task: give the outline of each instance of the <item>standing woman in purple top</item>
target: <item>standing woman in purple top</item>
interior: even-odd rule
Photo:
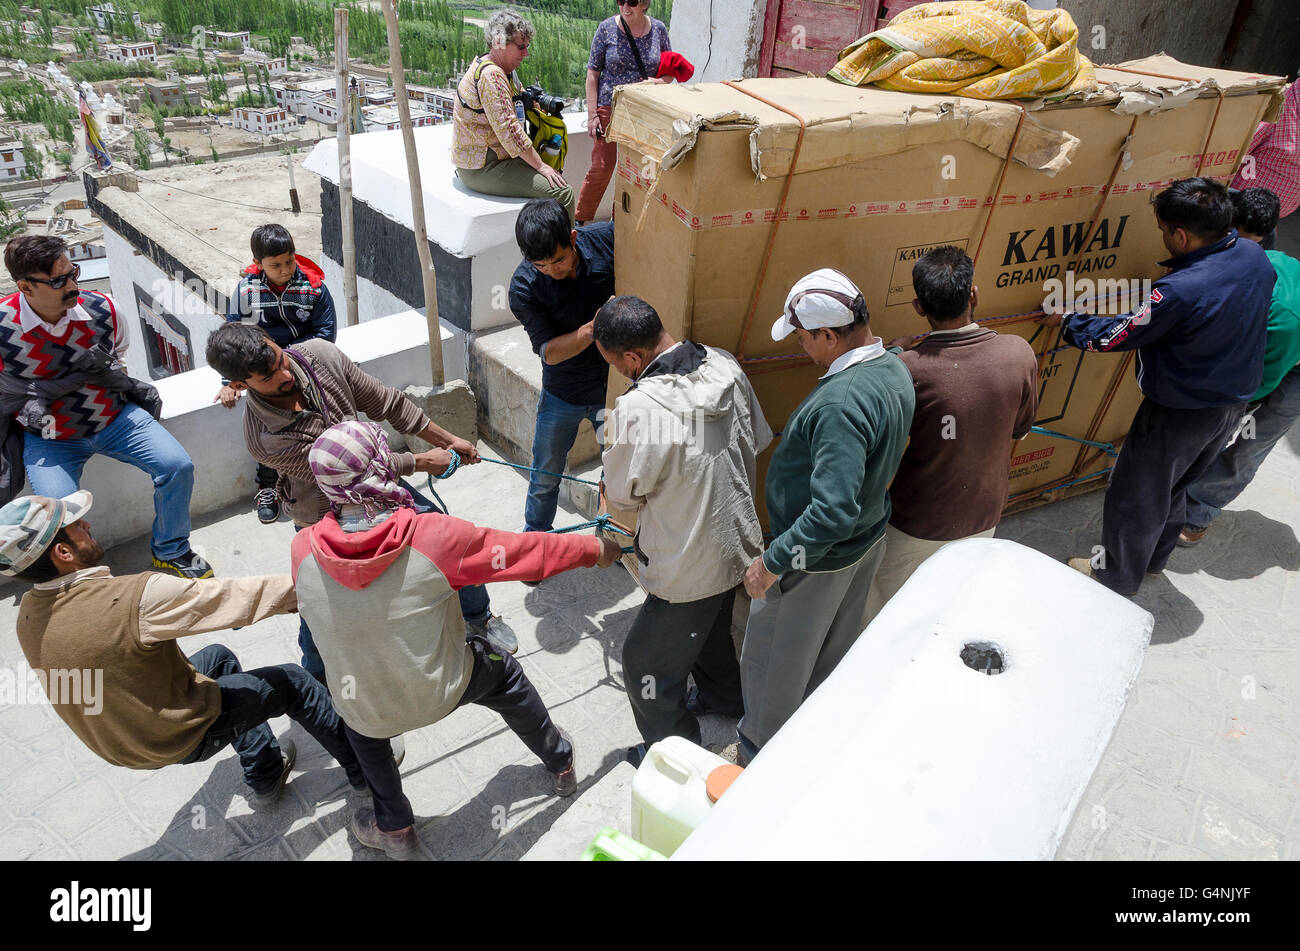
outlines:
[[[615,86],[640,81],[665,82],[669,80],[656,78],[662,53],[671,49],[667,28],[664,23],[647,15],[650,0],[618,0],[619,15],[610,17],[600,23],[594,36],[587,70],[586,91],[589,130],[592,143],[592,162],[581,188],[576,209],[576,218],[579,224],[592,220],[613,172],[617,148],[604,135],[610,119],[612,94]]]

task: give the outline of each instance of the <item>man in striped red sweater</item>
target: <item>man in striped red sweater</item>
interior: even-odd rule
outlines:
[[[52,402],[39,427],[24,423],[23,463],[34,494],[54,498],[66,498],[78,489],[82,469],[91,455],[102,454],[144,470],[153,479],[155,516],[151,541],[154,569],[189,578],[212,578],[212,569],[190,546],[190,500],[193,483],[193,463],[184,449],[143,406],[130,402],[122,392],[88,381],[79,388]],[[69,259],[63,239],[42,235],[27,235],[11,240],[5,248],[5,264],[19,291],[0,301],[0,372],[21,382],[56,380],[85,368],[89,357],[121,362],[127,347],[126,332],[113,301],[105,295],[77,289],[78,268]]]

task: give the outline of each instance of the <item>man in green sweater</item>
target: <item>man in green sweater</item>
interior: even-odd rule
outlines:
[[[1187,548],[1199,543],[1220,511],[1247,487],[1274,446],[1288,432],[1300,414],[1300,261],[1277,250],[1268,250],[1266,254],[1277,275],[1269,307],[1262,380],[1235,440],[1222,450],[1208,469],[1187,490],[1187,514],[1176,545]],[[1229,193],[1233,204],[1233,224],[1241,238],[1261,243],[1276,228],[1281,206],[1278,196],[1266,188],[1252,188]]]
[[[752,601],[740,663],[745,712],[738,726],[741,762],[750,761],[842,659],[861,632],[865,602],[884,550],[884,533],[891,514],[888,487],[905,449],[915,402],[912,380],[902,361],[871,332],[865,300],[857,287],[841,272],[823,268],[801,279],[787,295],[784,312],[771,329],[775,341],[794,333],[811,360],[828,371],[788,420],[767,472],[766,501],[773,541],[746,570],[745,585]]]

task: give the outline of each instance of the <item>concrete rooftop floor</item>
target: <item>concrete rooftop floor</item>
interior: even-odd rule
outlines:
[[[1135,692],[1057,855],[1063,859],[1300,858],[1300,573],[1300,547],[1293,526],[1300,522],[1300,431],[1277,446],[1254,483],[1195,549],[1177,551],[1166,574],[1146,586],[1136,600],[1156,615],[1155,632]],[[299,763],[279,804],[259,812],[246,803],[236,757],[229,748],[207,763],[148,772],[111,767],[87,751],[46,705],[0,705],[0,859],[295,859],[386,860],[351,837],[346,824],[353,807],[367,800],[349,792],[342,770],[299,728],[282,718],[272,728],[296,739]],[[521,663],[577,749],[582,794],[620,762],[624,749],[638,740],[621,682],[620,646],[642,597],[631,577],[618,567],[575,571],[532,589],[516,582],[491,585],[494,606],[519,632]],[[472,706],[409,735],[402,772],[424,852],[435,859],[518,859],[572,802],[551,797],[545,770],[494,714]],[[198,520],[194,537],[221,575],[287,571],[292,525],[262,526],[250,510],[229,510]],[[1060,557],[1087,553],[1100,535],[1102,493],[1096,492],[1007,518],[997,533]],[[453,513],[496,528],[520,526],[526,482],[516,470],[484,463],[439,486]],[[297,617],[286,615],[243,629],[187,638],[186,652],[220,641],[236,651],[245,667],[297,661]],[[14,669],[24,660],[12,632],[22,586],[0,586],[0,665]],[[120,574],[144,568],[148,546],[140,540],[109,551],[109,561]],[[735,723],[711,716],[704,721],[706,744],[728,741]],[[556,525],[572,524],[582,517],[562,509]],[[626,828],[627,814],[608,818]],[[123,478],[143,478],[124,467]]]
[[[225,288],[251,260],[249,238],[254,228],[272,221],[286,226],[294,237],[296,252],[318,262],[322,261],[320,177],[302,166],[313,144],[304,142],[292,156],[275,153],[195,165],[180,165],[137,172],[139,192],[127,192],[116,186],[103,187],[97,197],[212,286]],[[301,212],[295,216],[290,210],[288,158],[292,159]]]

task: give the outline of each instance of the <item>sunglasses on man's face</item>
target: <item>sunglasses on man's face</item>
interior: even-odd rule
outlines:
[[[620,6],[637,7],[643,0],[618,0],[618,5]],[[644,1],[648,3],[648,0]]]
[[[56,290],[62,289],[66,285],[69,280],[75,280],[79,277],[80,271],[80,265],[74,264],[69,272],[54,278],[48,279],[42,279],[30,276],[26,279],[32,282],[37,283],[45,284]]]

